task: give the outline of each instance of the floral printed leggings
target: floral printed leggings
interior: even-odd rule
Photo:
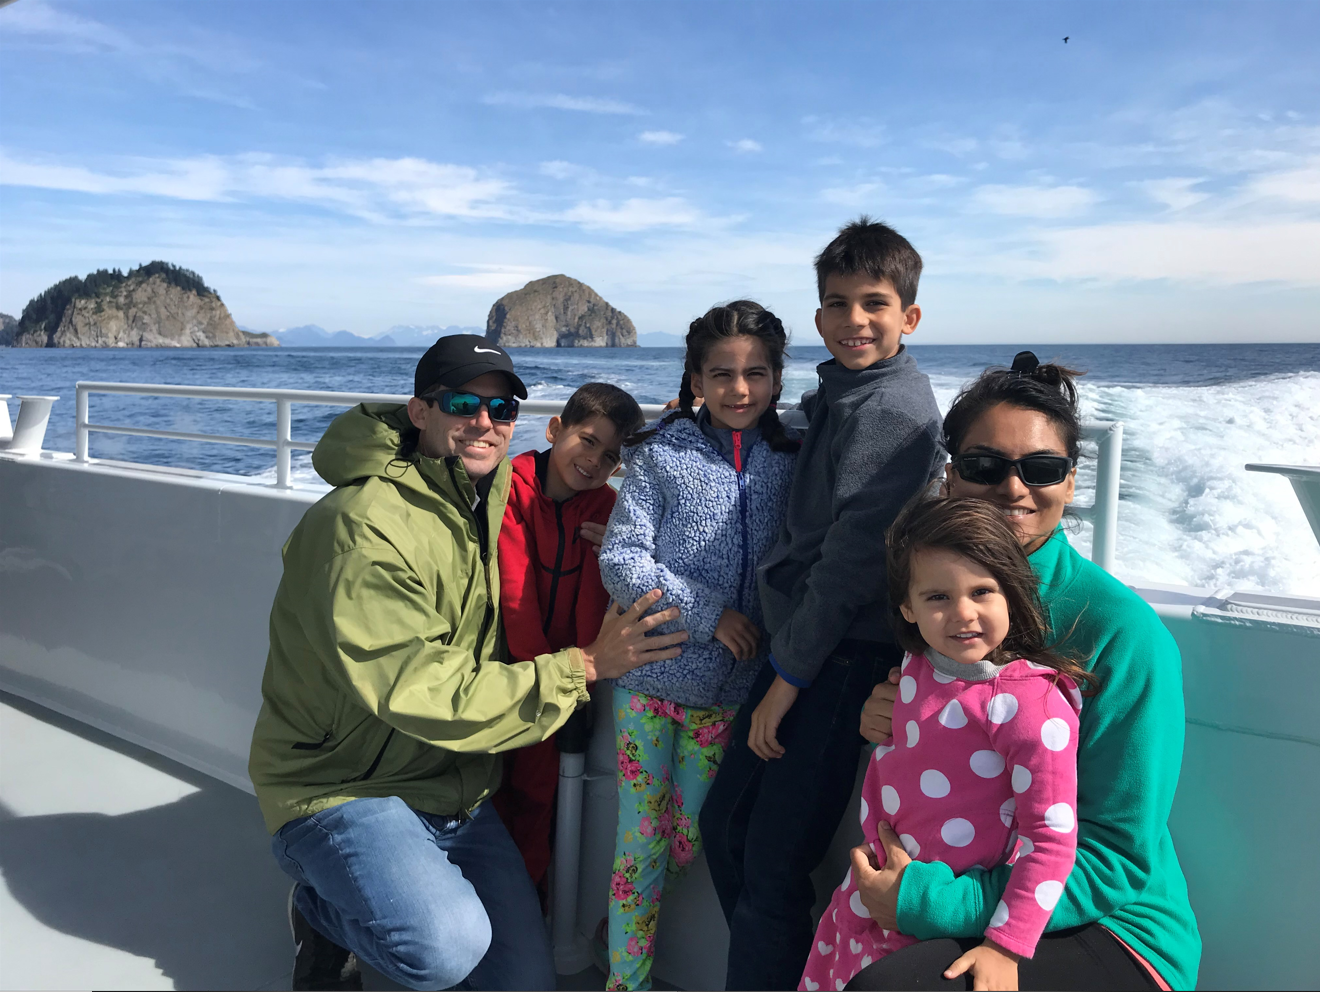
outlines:
[[[649,989],[656,926],[665,879],[678,877],[692,862],[700,847],[697,817],[722,758],[736,709],[723,707],[692,708],[615,687],[613,696],[618,754],[619,814],[608,923],[611,967],[607,990]]]

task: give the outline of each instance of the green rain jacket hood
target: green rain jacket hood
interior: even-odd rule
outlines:
[[[516,663],[504,663],[499,645],[497,540],[509,490],[510,464],[502,461],[480,509],[487,519],[484,547],[473,509],[478,495],[458,458],[397,457],[409,421],[404,406],[364,404],[338,416],[317,445],[312,464],[335,489],[308,510],[283,549],[284,571],[270,617],[270,649],[262,685],[263,703],[253,735],[249,770],[268,830],[355,798],[397,796],[421,811],[449,815],[469,812],[497,788],[501,773],[499,752],[544,740],[588,697],[580,653],[575,648]]]

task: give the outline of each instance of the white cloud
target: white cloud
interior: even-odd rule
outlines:
[[[543,175],[557,180],[584,179],[595,178],[597,174],[595,170],[588,167],[561,160],[542,162],[538,170]]]
[[[1004,215],[1039,218],[1058,218],[1072,216],[1083,212],[1099,199],[1093,190],[1071,185],[1055,186],[1033,186],[985,185],[975,189],[972,200],[974,207],[987,212]]]
[[[1248,196],[1288,201],[1297,204],[1320,204],[1320,157],[1300,168],[1260,175],[1249,183],[1246,190]]]
[[[39,38],[81,51],[95,50],[134,51],[138,48],[127,36],[100,22],[59,10],[39,0],[29,0],[22,4],[14,4],[4,15],[4,31]]]
[[[859,207],[873,204],[878,194],[884,190],[884,184],[876,182],[858,183],[849,187],[840,187],[828,188],[821,191],[820,198],[826,202],[847,207]]]
[[[1192,189],[1206,180],[1202,177],[1173,177],[1169,178],[1142,181],[1134,184],[1157,202],[1174,211],[1183,210],[1208,198],[1208,194]]]
[[[1222,224],[1135,222],[1040,232],[1025,251],[999,254],[990,267],[997,272],[1019,278],[1045,278],[1059,280],[1171,280],[1236,284],[1274,282],[1320,287],[1320,268],[1314,261],[1320,254],[1320,222]]]
[[[763,146],[758,142],[752,139],[746,138],[735,140],[731,140],[725,143],[737,152],[742,153],[758,153],[763,151]]]
[[[416,158],[333,160],[322,166],[261,154],[206,156],[183,159],[133,159],[116,172],[98,172],[79,166],[21,161],[0,152],[0,185],[33,187],[103,195],[144,195],[193,201],[286,200],[318,204],[373,219],[392,213],[463,217],[502,217],[509,213],[505,202],[514,189],[506,180],[483,175],[474,168]]]
[[[584,201],[562,214],[563,219],[581,224],[585,227],[618,231],[634,231],[659,227],[687,227],[695,225],[703,219],[701,212],[679,196],[657,199],[632,198],[617,204],[604,200]]]
[[[803,124],[808,127],[807,136],[810,140],[866,148],[877,147],[884,138],[884,125],[867,118],[862,118],[840,122],[823,120],[815,116],[803,117]]]
[[[663,130],[643,131],[638,137],[640,141],[646,144],[661,146],[668,146],[675,145],[684,140],[685,135],[674,132]]]
[[[641,115],[647,112],[631,104],[613,99],[586,97],[576,97],[563,94],[505,93],[488,94],[482,101],[488,105],[507,106],[523,108],[547,108],[610,115]]]
[[[448,288],[469,289],[498,292],[519,288],[528,282],[550,274],[550,269],[534,266],[496,265],[478,265],[461,266],[471,271],[421,277],[418,281],[424,285]]]

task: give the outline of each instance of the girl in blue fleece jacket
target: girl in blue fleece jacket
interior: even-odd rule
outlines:
[[[780,423],[774,407],[780,391],[786,335],[778,317],[750,300],[713,308],[689,327],[680,409],[628,442],[627,471],[599,558],[602,582],[615,602],[633,602],[641,591],[664,590],[656,610],[678,605],[683,617],[669,626],[690,633],[679,657],[638,668],[614,682],[620,808],[609,915],[610,989],[649,989],[655,927],[666,875],[676,875],[689,865],[699,849],[698,813],[724,751],[733,717],[766,657],[755,567],[776,538],[783,520],[798,442]],[[694,412],[697,397],[705,404]]]

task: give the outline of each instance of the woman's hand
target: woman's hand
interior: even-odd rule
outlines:
[[[875,686],[871,695],[863,706],[860,721],[860,734],[868,741],[879,744],[892,736],[892,718],[894,706],[898,693],[897,685],[900,679],[900,669],[896,667],[891,669],[888,675],[888,681]]]
[[[858,885],[861,902],[873,920],[884,930],[898,930],[897,912],[899,892],[903,873],[911,859],[888,823],[883,821],[878,824],[878,840],[885,852],[885,866],[878,869],[878,861],[870,847],[864,844],[851,850],[853,873]]]
[[[974,990],[1005,990],[1015,992],[1018,988],[1018,963],[1020,956],[1004,949],[988,939],[984,943],[960,956],[944,973],[944,979],[953,979],[971,970]]]
[[[748,660],[756,656],[760,638],[760,632],[756,625],[744,615],[730,608],[724,608],[714,631],[714,637],[729,649],[737,660]]]
[[[760,703],[753,712],[748,743],[752,751],[759,757],[767,760],[782,757],[785,751],[775,738],[778,728],[784,716],[796,700],[799,690],[777,675]]]
[[[614,604],[607,611],[597,638],[590,646],[580,648],[588,683],[604,678],[615,678],[645,663],[677,657],[681,652],[679,645],[688,639],[687,631],[647,637],[647,633],[659,625],[680,618],[680,612],[676,606],[644,618],[644,613],[662,597],[662,590],[656,589],[640,597],[627,611]]]

